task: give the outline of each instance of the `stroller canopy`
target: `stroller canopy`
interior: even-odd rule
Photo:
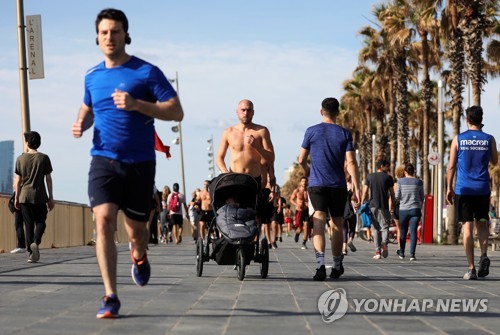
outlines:
[[[220,207],[224,206],[229,198],[233,198],[236,203],[238,203],[240,208],[256,208],[257,194],[259,187],[256,180],[251,176],[247,174],[237,173],[224,173],[226,174],[221,174],[212,180],[209,185],[209,190],[212,203],[212,207],[215,213]]]

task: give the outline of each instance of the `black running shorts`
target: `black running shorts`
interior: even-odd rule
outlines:
[[[308,192],[310,204],[313,207],[308,211],[311,213],[315,211],[321,211],[326,213],[330,215],[330,217],[344,217],[344,212],[345,206],[347,199],[347,188],[338,188],[318,186],[308,187]]]
[[[484,221],[489,222],[489,207],[490,195],[456,195],[454,200],[456,208],[457,221],[462,223],[476,221]]]
[[[145,222],[149,221],[149,215],[152,208],[151,198],[154,191],[155,161],[151,161],[129,164],[99,156],[94,156],[92,159],[89,173],[88,188],[89,201],[92,208],[105,203],[114,203],[124,212],[126,216],[134,220]]]

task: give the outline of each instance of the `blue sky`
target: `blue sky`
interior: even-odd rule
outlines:
[[[357,64],[357,54],[362,42],[357,33],[361,27],[370,24],[373,1],[362,0],[341,2],[328,0],[300,1],[203,1],[199,0],[169,1],[104,1],[90,0],[78,2],[64,0],[28,1],[24,3],[25,15],[42,14],[45,79],[29,81],[31,128],[42,134],[41,151],[50,155],[53,164],[54,195],[56,200],[88,203],[86,186],[92,134],[90,130],[78,141],[71,136],[71,124],[75,119],[83,97],[83,82],[85,71],[102,60],[100,50],[95,44],[95,16],[102,8],[111,7],[122,9],[129,19],[132,42],[127,51],[160,67],[169,78],[175,78],[176,70],[179,75],[179,91],[185,114],[183,129],[186,193],[190,194],[195,187],[200,187],[208,175],[207,139],[213,136],[217,148],[223,129],[237,122],[235,110],[238,101],[244,98],[251,99],[255,105],[254,121],[269,128],[276,152],[276,171],[278,183],[282,183],[284,172],[297,158],[305,128],[320,121],[319,109],[322,99],[329,96],[340,97],[342,93],[341,83],[350,76]],[[15,0],[0,2],[0,91],[1,105],[0,140],[16,140],[16,156],[21,152],[21,125]],[[156,121],[156,129],[166,144],[171,145],[172,157],[169,161],[158,153],[156,185],[160,188],[181,181],[179,147],[170,142],[177,137],[171,130],[175,123]],[[500,138],[497,128],[490,126],[499,122],[498,109],[499,79],[488,82],[482,99],[485,110],[485,130]]]

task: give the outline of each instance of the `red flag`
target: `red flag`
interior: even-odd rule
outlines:
[[[163,152],[166,154],[166,158],[170,158],[171,157],[170,152],[170,148],[169,146],[165,146],[161,140],[155,130],[155,150]]]

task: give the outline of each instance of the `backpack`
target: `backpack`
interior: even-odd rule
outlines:
[[[17,207],[16,209],[14,204],[15,202],[15,191],[9,200],[8,205],[8,207],[11,213],[15,213],[17,211]]]
[[[171,212],[178,212],[179,208],[179,196],[178,192],[173,192],[171,196],[170,200],[168,204],[168,207]]]

